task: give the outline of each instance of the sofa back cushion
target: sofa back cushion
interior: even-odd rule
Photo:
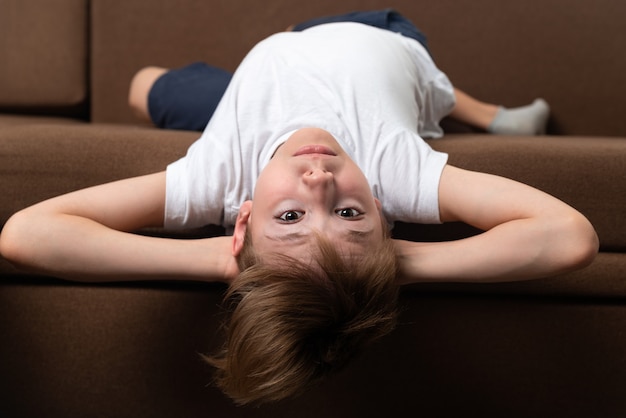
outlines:
[[[42,112],[63,114],[69,116],[86,115],[87,96],[88,40],[88,0],[0,0],[0,109],[6,111],[32,113]]]

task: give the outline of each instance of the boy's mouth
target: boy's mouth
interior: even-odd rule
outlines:
[[[311,154],[320,154],[325,155],[336,156],[337,154],[332,150],[328,147],[323,145],[305,145],[297,150],[293,155],[294,156],[306,155]]]

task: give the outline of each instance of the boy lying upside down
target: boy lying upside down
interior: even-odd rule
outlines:
[[[72,280],[112,281],[122,277],[133,280],[170,278],[228,282],[226,305],[232,314],[223,351],[207,359],[217,368],[217,384],[238,403],[273,401],[295,394],[345,364],[362,347],[393,329],[397,313],[397,293],[400,284],[424,281],[484,282],[540,278],[580,268],[591,263],[598,249],[597,235],[587,219],[572,207],[536,189],[501,177],[463,170],[447,164],[447,155],[431,149],[421,138],[442,136],[439,121],[446,115],[478,114],[471,98],[456,89],[434,63],[423,44],[410,34],[418,30],[399,14],[388,10],[370,14],[364,23],[354,14],[346,21],[318,24],[305,30],[275,34],[258,44],[246,57],[228,83],[201,137],[191,146],[186,156],[159,173],[97,186],[51,199],[17,213],[8,221],[0,237],[1,256],[28,270]],[[461,221],[486,231],[478,236],[451,242],[425,243],[393,240],[389,231],[392,222],[434,223]],[[218,223],[232,229],[232,236],[192,240],[176,240],[135,235],[131,232],[144,227],[189,228]],[[539,112],[530,124],[545,125],[546,112]]]

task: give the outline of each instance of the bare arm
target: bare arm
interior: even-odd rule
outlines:
[[[177,240],[140,236],[129,232],[145,227],[161,226],[164,218],[165,186],[165,172],[119,181],[75,192],[45,201],[19,212],[8,221],[0,236],[0,251],[3,257],[21,267],[31,271],[73,280],[105,281],[174,278],[185,280],[227,280],[236,273],[236,265],[231,253],[231,237],[221,237],[198,240]]]
[[[544,277],[584,267],[593,260],[598,250],[598,239],[593,228],[586,218],[569,206],[555,198],[536,189],[508,179],[447,166],[444,170],[439,189],[441,218],[443,222],[461,221],[486,231],[478,236],[456,241],[436,243],[416,243],[405,241],[396,242],[403,272],[402,283],[423,281],[460,281],[477,282],[522,280]]]

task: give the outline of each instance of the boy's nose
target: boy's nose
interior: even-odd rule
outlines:
[[[317,167],[309,170],[305,172],[303,176],[303,180],[307,185],[311,187],[326,186],[330,184],[333,180],[333,176],[332,172]]]

